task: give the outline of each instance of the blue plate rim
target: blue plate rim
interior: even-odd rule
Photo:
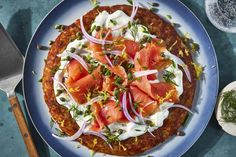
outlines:
[[[207,31],[199,19],[193,12],[190,8],[187,7],[184,3],[179,0],[175,0],[186,9],[187,9],[190,14],[195,17],[195,18],[202,28],[207,37],[208,41],[209,40],[211,48],[212,48],[213,56],[216,64],[215,66],[217,74],[216,75],[216,86],[214,94],[214,97],[212,101],[213,107],[212,107],[206,122],[203,126],[196,136],[194,136],[194,138],[191,143],[188,144],[187,149],[186,149],[179,151],[178,156],[181,156],[189,150],[200,137],[208,124],[211,117],[213,113],[215,104],[217,100],[217,98],[219,87],[219,71],[218,62],[215,50],[211,39]],[[41,133],[35,123],[29,110],[25,92],[25,76],[26,66],[26,62],[24,62],[23,71],[23,79],[22,83],[24,100],[25,100],[26,108],[31,121],[33,125],[37,131],[40,136],[47,145],[54,150],[57,154],[61,156],[63,154],[60,149],[56,148],[54,146],[52,141],[46,141],[46,140]],[[31,44],[35,37],[35,35],[38,31],[40,27],[42,24],[53,11],[64,3],[67,0],[63,0],[53,7],[45,16],[41,21],[35,30],[28,45],[25,56],[26,56],[25,59],[26,61]]]

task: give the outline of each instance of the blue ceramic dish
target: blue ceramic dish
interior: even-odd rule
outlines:
[[[162,157],[173,156],[180,156],[186,152],[198,139],[207,125],[213,111],[218,91],[218,66],[215,52],[210,39],[205,29],[195,15],[185,6],[180,2],[176,0],[158,0],[157,2],[160,4],[158,13],[163,16],[170,15],[172,16],[171,22],[179,23],[182,26],[178,29],[183,33],[189,33],[193,40],[200,45],[200,52],[197,56],[196,60],[202,64],[205,67],[204,72],[204,79],[198,82],[192,109],[195,113],[195,114],[189,117],[187,123],[183,129],[186,134],[185,136],[174,136],[162,144],[140,156],[145,156],[149,155]],[[88,0],[65,0],[55,7],[45,18],[40,24],[30,42],[27,53],[25,63],[23,80],[24,94],[27,105],[28,112],[34,125],[46,143],[62,156],[66,156],[70,157],[75,156],[89,156],[89,152],[87,148],[83,147],[77,149],[74,142],[59,141],[51,136],[52,131],[49,124],[50,117],[46,103],[44,101],[42,87],[38,81],[42,76],[44,64],[44,60],[47,56],[47,52],[39,52],[36,48],[37,44],[47,45],[49,40],[53,40],[58,36],[58,32],[54,29],[54,25],[59,24],[63,24],[68,25],[72,23],[82,15],[92,9],[92,6]],[[123,0],[118,1],[116,0],[103,1],[101,5],[127,4],[127,1]],[[99,157],[105,155],[97,152],[94,156]],[[33,69],[36,73],[36,75],[31,74]],[[145,4],[145,1],[139,1]]]

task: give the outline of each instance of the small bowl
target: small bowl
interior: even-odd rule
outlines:
[[[221,112],[221,105],[222,101],[221,97],[223,93],[231,90],[236,90],[236,81],[235,81],[233,82],[232,82],[225,87],[223,89],[218,97],[217,105],[216,106],[215,110],[216,114],[216,118],[219,124],[225,132],[226,132],[231,135],[236,136],[236,124],[229,122],[224,122],[224,120],[220,117],[222,117]]]

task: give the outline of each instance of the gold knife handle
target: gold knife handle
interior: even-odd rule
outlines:
[[[34,143],[30,133],[27,126],[24,116],[22,111],[17,97],[16,96],[12,96],[8,98],[12,108],[12,110],[14,114],[20,130],[23,138],[30,157],[39,157],[39,156]]]

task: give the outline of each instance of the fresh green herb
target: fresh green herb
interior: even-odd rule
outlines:
[[[142,131],[139,129],[135,129],[135,131]]]
[[[96,26],[96,29],[95,29],[97,32],[100,31],[101,27],[102,26]]]
[[[131,34],[135,41],[138,31],[138,27],[136,23],[131,23],[131,27],[129,28],[131,32]]]
[[[64,133],[64,131],[63,133],[60,129],[56,128],[55,127],[56,135],[61,137],[66,135]]]
[[[110,96],[110,95],[107,91],[103,91],[99,93],[99,97],[100,95],[103,99],[103,103],[104,103],[109,100]]]
[[[194,42],[191,44],[191,50],[194,52],[196,52],[200,50],[200,48],[199,44],[198,44]]]
[[[120,141],[118,137],[121,136],[119,135],[123,133],[123,130],[120,129],[113,133],[111,131],[109,127],[105,125],[106,130],[104,132],[108,140],[108,142],[119,141]]]
[[[77,32],[76,34],[77,40],[81,40],[82,38],[82,33],[81,32]]]
[[[84,49],[88,47],[87,45],[83,44],[80,45],[81,49]]]
[[[185,134],[185,132],[183,131],[177,131],[176,135],[179,136],[184,136]]]
[[[85,61],[91,63],[92,59],[92,56],[89,52],[87,55],[83,56],[84,58],[83,59],[87,60]]]
[[[51,40],[50,40],[48,44],[51,45],[55,42]]]
[[[144,33],[149,34],[149,33],[148,29],[144,26],[141,26],[143,30],[141,31]]]
[[[119,89],[117,88],[115,88],[113,92],[116,99],[118,99],[118,97],[120,93]]]
[[[134,68],[134,64],[130,63],[128,63],[128,67],[127,65],[128,69]]]
[[[101,37],[104,38],[105,38],[106,34],[105,33],[101,33]]]
[[[127,0],[127,2],[131,5],[133,5],[133,0]]]
[[[50,49],[50,47],[41,45],[38,44],[37,47],[38,50],[46,51]]]
[[[55,124],[55,122],[51,117],[50,122],[50,128],[52,129]]]
[[[165,70],[164,73],[163,78],[166,82],[171,83],[177,86],[179,86],[172,80],[175,78],[175,74],[169,71]]]
[[[56,97],[57,97],[64,92],[64,90],[58,89],[56,92]]]
[[[145,122],[148,126],[153,127],[156,125],[150,120],[146,120]]]
[[[71,54],[72,52],[73,54],[76,50],[76,48],[72,47],[70,49]]]
[[[104,76],[111,76],[112,72],[111,74],[111,71],[104,66],[103,65],[101,71]]]
[[[63,32],[61,31],[65,30],[66,26],[65,25],[58,24],[56,25],[55,26],[55,30],[56,28],[59,32]]]
[[[187,48],[185,50],[186,55],[188,56],[188,52],[195,53],[195,52],[199,52],[200,48],[199,44],[198,44],[193,41],[194,40],[189,37],[189,33],[187,33],[183,36],[182,40],[183,38],[183,41]]]
[[[94,156],[96,153],[96,151],[92,150],[90,150],[90,156]]]
[[[181,25],[177,23],[172,23],[172,26],[176,28],[182,27],[181,26]]]
[[[33,75],[34,75],[38,74],[33,70],[31,71]]]
[[[77,118],[79,115],[83,115],[83,111],[79,110],[78,109],[76,104],[72,104],[72,105],[69,110],[69,112],[73,112],[73,118]]]
[[[236,90],[229,90],[231,91],[224,92],[221,97],[222,101],[221,106],[221,111],[222,117],[225,122],[231,122],[235,124],[236,124]]]
[[[121,77],[116,75],[114,78],[115,78],[115,83],[117,84],[121,84],[123,80],[122,79]]]
[[[84,60],[90,64],[88,71],[90,75],[93,71],[94,70],[99,66],[99,64],[94,58],[93,60],[90,54],[87,55],[82,58],[86,59]]]
[[[135,102],[133,103],[134,109],[137,109],[140,103],[141,102]]]
[[[145,36],[141,39],[140,44],[143,44],[151,42],[152,38],[151,36],[143,35]]]
[[[166,15],[167,18],[171,20],[172,18],[172,16],[170,15]]]
[[[71,59],[70,55],[69,57],[68,55],[67,57],[60,60],[65,61],[70,61]]]
[[[151,4],[153,7],[159,7],[159,3],[156,2],[151,3]],[[149,3],[150,4],[150,3]]]
[[[151,7],[149,10],[152,12],[156,12],[160,10],[159,9],[155,7]]]
[[[128,72],[127,76],[128,78],[128,80],[133,80],[134,77],[133,76],[132,72]]]
[[[63,102],[68,101],[63,97],[58,98]]]
[[[154,2],[154,3],[147,2],[147,3],[149,6],[149,10],[153,12],[159,11],[158,10],[159,4]]]
[[[176,67],[176,65],[174,61],[172,59],[172,65],[175,69]]]
[[[128,23],[128,28],[130,29],[132,25],[130,21]]]
[[[38,82],[42,83],[42,79],[41,77],[38,81]]]
[[[117,25],[117,21],[110,19],[110,21],[113,25]]]
[[[94,8],[98,7],[100,3],[98,0],[90,0]]]
[[[91,105],[88,105],[86,108],[86,109],[84,113],[84,117],[85,117],[91,114],[92,113],[91,109]]]
[[[96,25],[93,25],[91,28],[90,33],[91,33],[96,29]]]
[[[161,45],[163,42],[163,40],[159,40],[156,42],[157,45]]]
[[[51,73],[54,75],[59,69],[59,65],[56,66],[51,69]]]

